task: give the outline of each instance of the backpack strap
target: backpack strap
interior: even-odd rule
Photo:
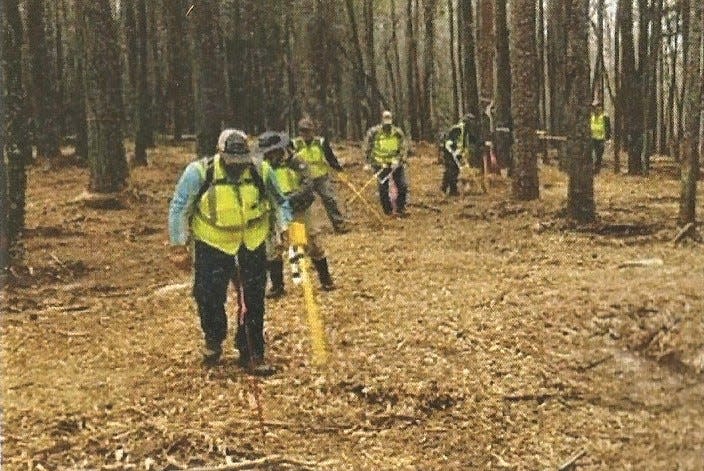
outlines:
[[[205,169],[206,169],[204,181],[199,190],[196,197],[195,202],[198,203],[201,199],[204,194],[208,191],[213,182],[214,174],[214,157],[208,157],[205,162]]]

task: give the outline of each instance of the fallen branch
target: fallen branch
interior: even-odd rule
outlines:
[[[618,268],[637,267],[651,267],[662,266],[664,263],[662,259],[658,258],[651,258],[647,259],[635,260],[624,262],[618,265]]]
[[[423,203],[410,203],[409,206],[413,207],[417,207],[426,209],[439,213],[443,211],[440,208]]]
[[[602,364],[609,360],[613,357],[613,354],[609,354],[604,357],[600,359],[591,362],[584,366],[578,366],[577,365],[576,370],[580,372],[584,372]]]
[[[673,240],[673,243],[676,244],[679,242],[691,232],[694,227],[694,223],[690,222],[680,229],[679,231]]]
[[[282,465],[289,465],[296,466],[307,469],[309,468],[316,469],[318,463],[298,460],[277,455],[272,455],[263,458],[216,466],[209,466],[190,468],[188,468],[184,471],[231,471],[247,469],[251,469],[259,467]]]
[[[582,449],[576,454],[570,458],[568,460],[558,467],[558,471],[565,471],[569,470],[573,468],[577,460],[578,460],[583,456],[586,454],[586,450]]]
[[[66,331],[56,330],[57,333],[68,337],[78,337],[89,336],[90,334],[91,333],[85,332],[76,332]]]

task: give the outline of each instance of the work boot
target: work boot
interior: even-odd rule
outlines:
[[[220,357],[222,353],[222,349],[220,345],[217,345],[213,343],[207,342],[203,350],[203,358],[202,362],[205,367],[211,367],[217,365],[219,361]]]
[[[271,287],[266,296],[269,299],[278,299],[285,295],[283,272],[283,260],[275,260],[269,262],[268,265],[269,275],[271,283]]]
[[[351,229],[349,227],[345,222],[341,222],[334,226],[334,232],[340,234],[344,234],[350,232]]]
[[[331,291],[335,289],[334,283],[330,274],[328,265],[327,258],[320,258],[322,259],[313,260],[314,265],[317,272],[323,290],[327,291]]]
[[[254,376],[265,377],[273,375],[276,372],[276,368],[272,365],[267,364],[262,357],[254,357],[247,368],[248,373]]]

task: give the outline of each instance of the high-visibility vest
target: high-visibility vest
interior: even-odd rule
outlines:
[[[293,145],[296,152],[309,166],[311,173],[311,177],[314,179],[327,175],[329,171],[329,166],[324,154],[322,138],[315,138],[308,144],[300,137],[293,140]]]
[[[591,132],[592,139],[599,140],[606,140],[606,121],[604,112],[597,115],[591,114],[590,118],[590,122]]]
[[[279,188],[284,195],[288,195],[296,191],[300,188],[300,175],[287,165],[282,166],[274,169],[274,175]]]
[[[374,161],[380,165],[390,165],[394,159],[398,159],[401,148],[401,136],[393,129],[387,134],[381,129],[375,133],[372,152]]]
[[[220,156],[216,155],[212,161],[213,169],[212,182],[195,204],[195,209],[191,222],[191,230],[194,238],[231,255],[235,255],[243,243],[250,250],[254,250],[264,242],[270,230],[270,221],[269,214],[271,210],[269,202],[255,181],[252,170],[246,169],[236,182],[232,182],[228,177],[220,161]],[[206,179],[208,163],[204,158],[199,167],[202,179]]]

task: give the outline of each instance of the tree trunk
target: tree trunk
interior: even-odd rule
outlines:
[[[460,32],[460,37],[463,47],[462,61],[464,90],[464,113],[472,113],[479,118],[479,92],[477,78],[477,73],[475,47],[474,38],[472,33],[474,24],[472,10],[472,4],[471,0],[459,0],[459,14],[462,18],[463,27]]]
[[[218,43],[215,29],[212,24],[213,18],[218,18],[218,5],[216,0],[202,0],[197,3],[190,16],[192,27],[191,43],[194,49],[194,68],[196,97],[195,110],[196,136],[196,153],[200,156],[212,155],[216,150],[217,142],[221,126],[221,107],[222,95],[220,86],[222,81],[218,71]]]
[[[29,58],[31,73],[33,107],[34,137],[37,147],[38,157],[54,159],[60,156],[59,135],[56,117],[56,101],[54,84],[52,82],[52,77],[48,51],[46,33],[44,0],[27,0],[27,35],[29,46]]]
[[[538,13],[536,33],[536,43],[538,55],[538,71],[539,95],[539,122],[538,126],[542,129],[547,129],[547,114],[546,91],[545,36],[545,17],[544,0],[538,0]]]
[[[9,266],[9,249],[8,214],[10,206],[7,184],[8,179],[5,155],[5,131],[6,121],[5,98],[6,90],[5,92],[4,70],[0,70],[0,112],[0,157],[0,183],[0,224],[0,289],[4,294],[6,286],[6,281],[7,269]],[[4,2],[0,6],[0,25],[3,31],[8,28],[5,21],[6,16]],[[0,38],[0,58],[5,59],[4,48],[4,38]]]
[[[494,5],[496,62],[495,100],[496,126],[496,152],[502,164],[509,169],[509,173],[512,174],[512,137],[513,121],[511,117],[511,87],[512,79],[509,49],[509,34],[507,26],[506,4],[505,0],[496,0]]]
[[[614,31],[614,80],[616,92],[616,99],[614,103],[613,144],[614,173],[618,175],[621,171],[620,164],[621,146],[624,133],[623,118],[624,99],[625,93],[623,83],[622,56],[621,30],[623,11],[623,2],[619,1],[616,8],[616,15]]]
[[[584,104],[589,102],[591,94],[589,83],[589,51],[588,47],[589,27],[589,0],[568,0],[567,5],[567,20],[568,44],[566,62],[567,66],[566,75],[567,81],[565,85],[568,106],[566,114],[568,139],[567,145],[569,184],[568,182],[567,211],[569,217],[581,223],[592,222],[595,218],[595,207],[593,189],[593,170],[591,154],[591,142],[589,126],[589,107]]]
[[[25,218],[25,199],[27,183],[26,165],[30,162],[32,154],[27,123],[29,114],[26,106],[27,98],[23,84],[22,67],[23,62],[22,51],[23,28],[18,7],[18,0],[2,0],[6,25],[3,29],[5,96],[5,113],[4,117],[5,134],[4,149],[7,155],[7,187],[9,206],[7,215],[8,247],[12,246],[24,228]]]
[[[354,103],[352,107],[353,131],[352,139],[357,139],[361,138],[363,121],[368,125],[370,122],[370,110],[366,95],[366,83],[364,59],[360,42],[353,0],[345,0],[345,4],[352,37],[354,76],[353,84],[354,96]]]
[[[704,26],[704,5],[698,1],[692,1],[690,5],[689,15],[690,19],[688,40],[690,48],[686,71],[688,87],[686,95],[685,113],[686,121],[684,128],[684,154],[681,167],[681,188],[678,221],[680,227],[696,222],[696,193],[699,176],[699,161],[700,145],[699,141],[701,126],[702,113],[704,109],[704,82],[701,69],[702,37]]]
[[[378,82],[375,56],[374,15],[373,4],[373,0],[364,0],[363,6],[363,10],[365,34],[366,58],[369,71],[370,95],[369,99],[370,105],[370,117],[380,116],[381,112],[381,107],[377,92],[378,90]]]
[[[454,0],[448,0],[448,11],[449,33],[449,45],[452,91],[452,110],[450,115],[453,122],[457,122],[459,118],[459,101],[458,88],[457,65],[455,39],[455,23]]]
[[[56,82],[56,95],[55,93],[56,100],[55,104],[57,133],[59,137],[59,143],[65,134],[66,126],[65,87],[66,80],[65,73],[65,63],[63,37],[64,24],[67,22],[65,0],[59,0],[55,8],[55,20],[56,40],[55,44]]]
[[[538,120],[538,88],[535,80],[537,59],[535,36],[536,13],[534,0],[516,0],[512,3],[511,26],[511,68],[513,77],[512,84],[512,113],[515,128],[514,169],[512,184],[512,195],[517,200],[532,200],[539,198],[539,186],[537,166],[538,141],[536,131],[536,124]]]
[[[549,131],[554,135],[565,135],[565,128],[566,93],[565,88],[565,52],[567,48],[567,40],[565,3],[561,1],[550,1],[548,5],[547,53],[547,64],[549,87]],[[560,154],[560,165],[564,164],[564,156]]]
[[[435,79],[434,68],[435,42],[435,25],[434,20],[437,7],[437,0],[424,0],[423,4],[424,8],[425,34],[423,69],[422,103],[421,128],[423,131],[423,140],[432,141],[434,126],[432,120],[432,94]]]
[[[170,0],[164,2],[167,24],[169,76],[168,85],[168,92],[171,106],[174,141],[179,142],[184,132],[185,122],[184,109],[186,105],[184,97],[187,87],[188,79],[184,65],[190,58],[188,54],[183,34],[184,26],[183,22],[184,8],[184,0]]]
[[[397,90],[396,91],[397,98],[396,105],[394,112],[399,120],[404,115],[403,111],[404,107],[404,96],[402,82],[401,63],[400,59],[399,42],[397,31],[398,25],[398,20],[395,0],[391,0],[390,7],[391,12],[392,42],[394,62],[393,64],[395,73]]]
[[[162,57],[160,45],[160,25],[156,15],[161,0],[152,0],[148,2],[147,11],[149,22],[148,41],[151,45],[151,58],[147,59],[151,66],[152,83],[151,98],[149,105],[150,113],[148,116],[148,147],[152,148],[156,146],[155,137],[155,133],[164,133],[165,102],[163,81],[162,64]],[[150,93],[148,88],[148,99]]]
[[[624,138],[628,155],[628,173],[632,175],[641,173],[640,156],[640,122],[642,114],[639,103],[639,81],[635,65],[635,48],[633,36],[633,29],[632,2],[628,0],[620,0],[621,18],[620,25],[622,48],[622,64],[623,70],[621,84],[624,105],[622,111]]]
[[[90,167],[90,176],[89,191],[97,193],[112,193],[124,189],[128,179],[128,170],[122,137],[121,118],[123,111],[121,76],[114,71],[120,70],[117,29],[113,19],[109,0],[94,0],[90,2],[77,2],[79,29],[82,39],[85,68],[84,73],[86,92],[86,105],[88,129],[88,159]]]
[[[417,51],[413,21],[413,0],[407,0],[407,6],[406,10],[407,16],[406,36],[407,56],[407,83],[408,117],[410,124],[410,138],[415,139],[419,138],[418,114],[419,110],[416,92],[416,88],[415,77],[416,79],[415,69],[417,61]]]
[[[88,126],[86,112],[85,62],[83,41],[81,31],[74,31],[73,38],[72,47],[74,59],[73,62],[73,70],[75,81],[73,85],[73,97],[72,106],[74,117],[74,123],[76,135],[76,145],[75,150],[76,154],[83,163],[87,163],[88,159]],[[73,14],[77,25],[80,12],[78,10],[77,1],[73,5]]]
[[[478,25],[478,35],[477,39],[478,45],[479,68],[480,74],[480,97],[490,101],[493,97],[494,87],[493,81],[494,75],[494,15],[493,0],[478,0],[478,8],[479,14],[477,19]]]
[[[135,137],[135,151],[134,164],[142,166],[147,164],[147,155],[146,150],[150,143],[151,125],[151,116],[150,112],[151,106],[149,96],[148,82],[147,47],[147,17],[146,4],[145,0],[136,0],[135,8],[137,55],[136,59],[137,67],[136,88],[134,109]]]

